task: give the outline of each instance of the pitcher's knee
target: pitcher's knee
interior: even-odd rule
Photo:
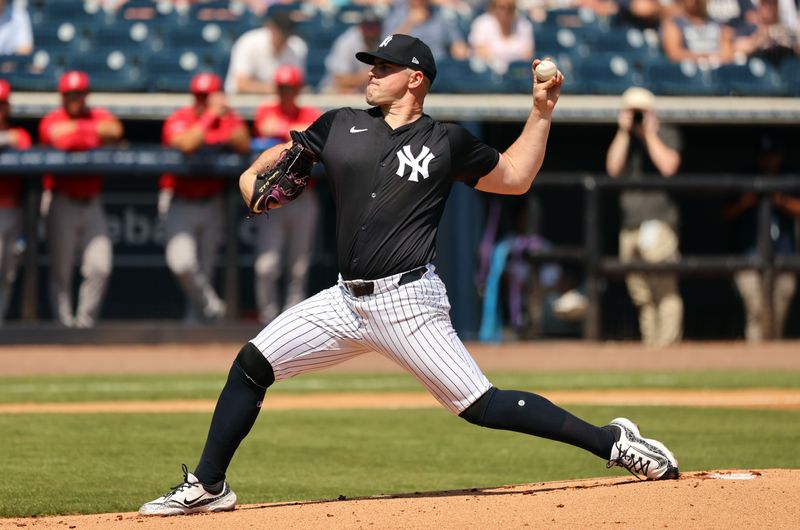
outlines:
[[[234,362],[238,364],[248,378],[259,387],[266,389],[274,383],[275,379],[273,368],[258,348],[248,341],[240,350]]]

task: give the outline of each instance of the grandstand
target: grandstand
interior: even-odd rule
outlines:
[[[82,69],[91,74],[96,92],[184,92],[189,77],[200,70],[209,70],[225,77],[231,47],[236,38],[262,21],[237,0],[196,2],[182,9],[170,1],[128,0],[117,11],[105,11],[96,0],[29,0],[28,5],[34,29],[35,52],[29,57],[0,57],[0,70],[18,91],[53,91],[59,75],[67,69]],[[756,56],[717,68],[690,63],[674,64],[667,62],[654,29],[639,29],[613,17],[598,17],[590,10],[577,8],[549,10],[546,19],[533,23],[536,56],[553,56],[571,81],[565,88],[569,94],[618,94],[632,84],[643,86],[659,95],[746,96],[800,96],[800,59],[790,59],[775,67]],[[361,6],[352,4],[324,10],[309,3],[299,2],[292,4],[274,4],[271,9],[289,10],[297,23],[297,32],[309,45],[308,78],[311,91],[316,91],[324,73],[324,59],[334,39],[350,26],[359,23]],[[442,93],[529,93],[531,68],[526,63],[513,65],[508,76],[493,75],[485,63],[474,59],[462,61],[446,60],[439,66],[443,72],[433,90]],[[454,12],[449,13],[465,31],[478,12]]]

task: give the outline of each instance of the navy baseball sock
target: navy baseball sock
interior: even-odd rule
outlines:
[[[611,428],[594,426],[578,418],[539,395],[523,391],[509,390],[501,390],[493,387],[460,415],[464,419],[474,424],[490,428],[515,431],[567,443],[587,450],[604,459],[609,459],[615,438],[615,431]]]
[[[256,421],[266,389],[258,385],[248,377],[237,360],[233,364],[229,372],[227,381],[218,399],[211,423],[206,443],[200,460],[194,474],[211,492],[224,480],[226,471],[235,452]]]

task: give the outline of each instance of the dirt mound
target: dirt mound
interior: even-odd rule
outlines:
[[[188,528],[198,529],[285,528],[321,529],[388,528],[484,529],[489,528],[555,528],[560,529],[612,527],[621,528],[720,528],[795,528],[800,517],[800,470],[685,472],[679,481],[641,482],[629,477],[594,479],[439,492],[417,493],[363,498],[240,506],[232,513],[194,515],[189,518],[143,518],[131,513],[0,520],[0,528],[65,529],[154,530]]]

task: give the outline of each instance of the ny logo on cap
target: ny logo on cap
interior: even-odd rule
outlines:
[[[422,174],[423,179],[427,179],[429,175],[428,169],[430,162],[436,157],[427,146],[423,146],[419,155],[416,157],[412,154],[410,145],[405,145],[401,151],[397,151],[396,154],[399,160],[399,166],[396,173],[397,176],[403,176],[408,165],[411,169],[411,173],[408,180],[414,182],[419,182],[418,174]]]
[[[386,47],[392,39],[393,37],[393,35],[389,35],[383,40],[379,46],[380,47]]]

